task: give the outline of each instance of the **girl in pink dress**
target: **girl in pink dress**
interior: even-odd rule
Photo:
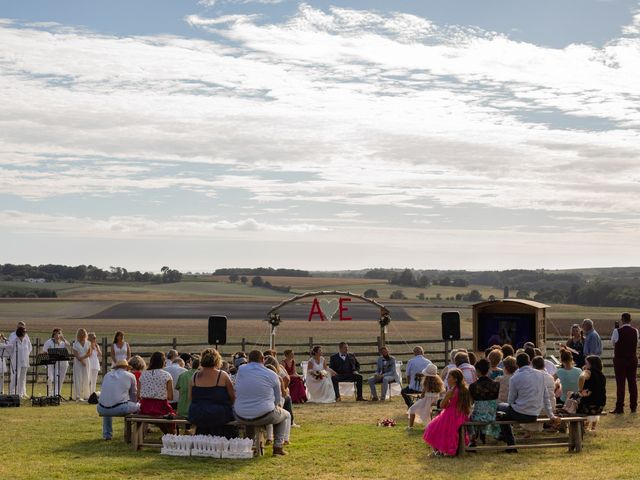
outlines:
[[[442,412],[429,423],[425,429],[423,440],[434,448],[434,455],[443,455],[452,456],[456,455],[458,448],[458,428],[468,420],[471,409],[471,395],[465,383],[462,372],[457,368],[449,371],[448,378],[448,384],[450,388],[441,404]],[[469,440],[468,436],[465,432],[465,443],[468,444]]]

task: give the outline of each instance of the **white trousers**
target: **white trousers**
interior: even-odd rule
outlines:
[[[58,366],[50,365],[47,366],[47,382],[49,391],[51,395],[61,395],[61,391],[64,383],[69,365],[69,363],[65,361],[66,362],[60,362],[56,365]],[[59,376],[59,380],[55,374],[56,369]]]
[[[100,369],[91,369],[90,372],[90,382],[89,380],[90,386],[90,390],[91,394],[96,392],[97,380]]]
[[[28,367],[20,367],[16,368],[12,366],[11,369],[10,390],[10,394],[14,395],[18,395],[22,398],[26,398],[26,379],[27,375]]]

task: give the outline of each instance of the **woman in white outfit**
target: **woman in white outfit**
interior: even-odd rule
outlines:
[[[325,359],[322,355],[322,348],[319,346],[314,346],[311,352],[312,355],[308,363],[308,369],[306,379],[307,388],[309,395],[309,402],[314,403],[334,403],[336,400],[331,378],[332,370],[329,368]]]
[[[27,398],[26,391],[26,378],[29,365],[30,355],[32,351],[32,346],[25,327],[19,326],[16,330],[15,335],[10,338],[10,342],[14,347],[11,356],[11,368],[10,393],[14,395],[18,395],[22,398]]]
[[[0,394],[4,394],[4,376],[6,369],[6,359],[3,355],[0,359]],[[3,347],[7,345],[7,340],[5,336],[0,332],[0,347]],[[8,355],[8,352],[5,353]]]
[[[88,332],[88,338],[90,345],[89,367],[90,375],[90,393],[96,393],[97,379],[100,369],[100,359],[102,355],[101,349],[97,342],[97,338],[95,332]]]
[[[116,331],[114,336],[114,340],[111,349],[111,358],[112,366],[115,365],[118,361],[123,360],[129,361],[131,357],[131,351],[128,343],[124,341],[124,332],[120,331]]]
[[[73,382],[75,401],[86,401],[90,395],[90,368],[89,364],[90,350],[90,344],[86,330],[82,328],[77,331],[77,335],[72,347],[74,357],[73,374]]]
[[[60,395],[61,389],[64,383],[69,364],[69,361],[57,362],[57,365],[47,365],[47,371],[48,375],[47,380],[48,391],[52,392],[53,395]],[[51,338],[46,341],[43,346],[43,352],[47,353],[51,349],[56,349],[63,348],[68,349],[72,345],[64,337],[61,328],[54,328],[52,332]]]

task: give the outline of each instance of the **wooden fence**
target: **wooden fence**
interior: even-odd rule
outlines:
[[[451,344],[439,339],[415,339],[391,340],[387,338],[385,344],[396,359],[405,365],[413,356],[413,348],[417,345],[423,346],[425,356],[442,369],[447,363],[448,350]],[[206,342],[182,342],[175,336],[170,341],[156,342],[137,342],[129,344],[133,355],[139,355],[146,359],[155,351],[162,351],[166,353],[170,348],[182,352],[198,353],[209,346]],[[361,372],[366,376],[374,373],[378,354],[378,348],[383,344],[380,336],[374,341],[360,341],[348,342],[350,351],[356,355],[361,365]],[[276,347],[280,354],[287,349],[292,349],[296,354],[297,363],[307,359],[310,351],[314,345],[321,344],[327,357],[337,351],[337,344],[309,337],[305,342],[284,342]],[[265,350],[269,348],[268,344],[258,343],[243,338],[239,341],[229,342],[218,347],[224,359],[229,360],[236,351],[246,351],[254,349]],[[613,377],[613,348],[608,340],[603,338],[603,366],[607,377]],[[110,366],[110,341],[104,336],[100,342],[102,352],[101,365],[101,376],[105,374]],[[565,342],[567,338],[547,337],[547,354],[554,354],[556,342]],[[454,348],[472,348],[472,338],[462,338],[452,343]],[[36,354],[42,350],[42,341],[37,337],[33,345],[32,364]],[[46,370],[42,367],[37,369],[36,382],[46,381]],[[31,382],[35,371],[31,367],[28,372],[28,381]],[[64,382],[71,382],[71,369],[70,367]],[[5,374],[5,382],[10,381]]]

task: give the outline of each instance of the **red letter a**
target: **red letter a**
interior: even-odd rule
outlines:
[[[318,300],[317,298],[314,298],[312,306],[309,314],[308,321],[311,321],[313,316],[317,314],[320,316],[320,320],[324,322],[325,319]]]

